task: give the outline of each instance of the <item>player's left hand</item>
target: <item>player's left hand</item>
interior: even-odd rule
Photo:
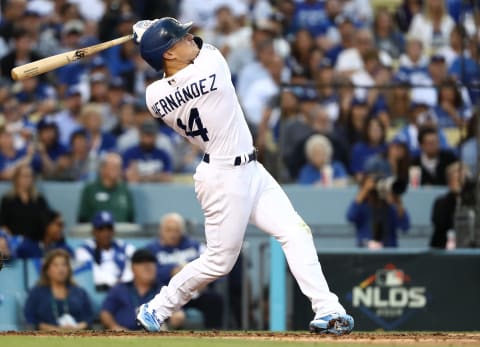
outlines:
[[[145,20],[139,21],[134,24],[132,28],[133,30],[134,38],[133,38],[135,43],[139,44],[144,33],[152,24],[159,20],[160,19],[156,19],[152,20]]]

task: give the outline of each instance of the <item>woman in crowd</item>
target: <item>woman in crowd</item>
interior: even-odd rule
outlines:
[[[297,183],[304,184],[312,184],[326,187],[337,186],[346,186],[347,182],[347,177],[346,170],[340,162],[334,161],[332,163],[332,146],[328,138],[319,134],[317,134],[310,137],[305,144],[305,150],[308,163],[303,166],[298,177]]]
[[[46,255],[42,266],[40,278],[37,285],[31,289],[28,295],[25,306],[24,312],[27,323],[39,330],[77,330],[86,329],[90,326],[93,316],[90,301],[87,293],[73,282],[72,273],[72,269],[68,252],[59,249],[52,251]]]
[[[51,250],[58,249],[64,249],[73,257],[73,249],[66,243],[64,233],[64,222],[62,216],[59,212],[52,210],[47,210],[41,219],[41,225],[43,230],[43,234],[41,240],[33,240],[25,237],[16,250],[16,256],[20,258],[41,258]]]
[[[456,82],[453,77],[447,77],[441,84],[439,87],[438,98],[438,102],[434,109],[438,120],[438,126],[442,128],[456,127],[461,128],[466,125],[466,121],[471,115],[471,110],[463,104],[462,96]]]
[[[377,154],[382,153],[386,150],[386,146],[385,139],[386,135],[384,126],[378,117],[370,117],[365,122],[362,134],[362,139],[356,143],[354,145],[351,151],[351,155],[350,168],[352,173],[355,177],[356,181],[360,182],[365,171],[365,163],[372,157]]]
[[[34,180],[33,171],[29,165],[23,164],[16,167],[13,175],[12,184],[12,189],[4,195],[0,203],[0,227],[11,235],[20,235],[35,240],[41,240],[43,233],[41,226],[41,218],[44,213],[50,209],[47,200],[36,189]]]

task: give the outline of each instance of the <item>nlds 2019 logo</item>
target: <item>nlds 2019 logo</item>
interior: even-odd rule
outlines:
[[[392,330],[399,326],[418,310],[427,306],[427,288],[419,285],[413,285],[412,280],[409,275],[392,264],[387,264],[384,268],[380,269],[353,288],[351,293],[348,293],[347,299],[351,301],[353,307],[360,310],[382,327],[387,330]]]

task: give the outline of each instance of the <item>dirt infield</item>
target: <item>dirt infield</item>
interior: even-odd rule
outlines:
[[[47,337],[51,336],[74,337],[123,337],[127,338],[131,337],[140,338],[143,336],[147,337],[173,337],[233,339],[273,341],[316,342],[327,342],[331,344],[339,343],[342,344],[381,344],[397,346],[408,345],[454,346],[480,346],[480,332],[469,333],[445,332],[414,332],[410,333],[402,332],[395,332],[391,333],[383,332],[355,332],[349,335],[337,337],[312,334],[307,332],[284,332],[280,333],[247,331],[168,331],[157,333],[133,332],[95,331],[67,332],[46,332],[22,331],[20,332],[0,332],[0,336],[24,336]]]

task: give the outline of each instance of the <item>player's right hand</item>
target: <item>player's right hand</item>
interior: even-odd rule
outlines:
[[[134,24],[132,28],[134,36],[134,39],[135,43],[139,44],[144,33],[152,24],[159,20],[160,19],[155,19],[153,20],[145,20],[139,21]]]

